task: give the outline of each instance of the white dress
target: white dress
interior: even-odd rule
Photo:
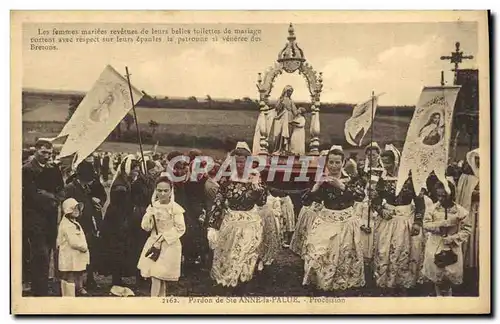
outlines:
[[[343,290],[351,288],[361,287],[365,285],[363,250],[360,230],[361,222],[360,216],[353,207],[354,201],[363,201],[365,193],[360,181],[355,181],[343,176],[340,180],[344,183],[345,189],[341,190],[324,183],[316,193],[310,192],[303,196],[303,204],[308,205],[312,199],[317,202],[323,201],[324,205],[316,214],[308,231],[305,242],[305,250],[303,251],[304,267],[303,285],[315,284],[316,288],[326,291]]]
[[[365,259],[373,259],[374,241],[374,234],[377,228],[380,219],[379,218],[376,211],[372,210],[369,214],[369,202],[367,196],[363,202],[357,203],[353,206],[356,214],[360,215],[361,221],[362,226],[368,227],[368,217],[370,214],[370,233],[367,233],[361,230],[361,237],[363,249],[363,255]]]
[[[269,193],[266,204],[258,209],[261,217],[263,229],[262,237],[262,241],[260,249],[260,258],[264,265],[271,265],[281,249],[281,237],[282,229],[280,219],[281,221],[281,201],[279,197],[275,197],[270,194]]]
[[[479,218],[479,199],[473,199],[474,190],[479,187],[479,179],[476,175],[462,174],[458,182],[456,201],[459,205],[470,211],[471,229],[471,235],[468,241],[464,244],[464,248],[465,266],[472,268],[478,268],[479,262],[478,252],[479,248],[479,228],[478,224]]]
[[[463,279],[463,258],[462,245],[469,238],[471,231],[471,225],[469,213],[466,209],[458,205],[451,207],[445,214],[445,210],[438,202],[425,214],[423,225],[424,229],[428,234],[425,250],[424,264],[422,271],[423,275],[434,283],[439,283],[446,279],[457,285],[462,283]],[[434,262],[434,256],[444,249],[451,249],[457,256],[457,262],[443,268],[438,268]],[[445,244],[444,239],[440,231],[441,224],[445,219],[445,215],[453,226],[447,227],[447,239],[451,240],[452,244]]]
[[[141,227],[147,231],[151,231],[150,236],[146,242],[143,249],[138,263],[138,267],[143,277],[153,277],[167,281],[178,281],[181,271],[181,265],[182,247],[180,239],[185,232],[184,209],[173,201],[168,204],[161,204],[157,202],[147,208],[146,212],[142,220]],[[160,256],[156,261],[146,257],[145,255],[148,250],[158,239],[162,240]],[[154,229],[154,221],[155,219],[158,232]]]
[[[298,115],[292,122],[292,130],[290,142],[290,152],[295,154],[304,155],[305,153],[305,125],[306,121],[304,116]]]
[[[319,203],[313,202],[311,206],[303,206],[300,211],[297,220],[292,238],[290,244],[290,250],[296,254],[303,258],[306,248],[306,239],[308,235],[312,225],[317,215],[317,211],[319,211],[323,206]]]
[[[282,231],[285,232],[293,232],[295,229],[295,217],[294,206],[290,196],[286,196],[282,198],[281,199],[281,209],[283,225],[282,226]]]
[[[85,271],[90,261],[90,256],[85,235],[81,226],[76,222],[71,221],[66,217],[62,217],[58,230],[57,245],[59,249],[58,271]]]

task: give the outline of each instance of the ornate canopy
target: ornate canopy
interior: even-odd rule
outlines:
[[[320,126],[319,121],[320,96],[323,86],[322,74],[315,71],[311,65],[307,62],[303,51],[297,43],[293,24],[289,24],[287,42],[285,46],[278,54],[277,62],[266,70],[263,74],[259,72],[258,77],[257,86],[260,97],[260,111],[266,118],[268,110],[273,109],[269,107],[269,97],[273,87],[276,77],[284,72],[289,73],[295,73],[297,70],[306,80],[311,98],[311,113],[312,111],[310,134],[311,132],[311,141],[309,146],[310,154],[314,155],[318,154]],[[260,127],[261,139],[260,143],[262,154],[267,154],[268,145],[267,140],[270,125],[266,125]]]

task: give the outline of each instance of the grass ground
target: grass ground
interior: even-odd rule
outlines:
[[[273,264],[254,276],[252,280],[248,283],[243,291],[231,292],[216,285],[210,277],[209,272],[198,269],[194,269],[180,278],[178,282],[169,283],[168,294],[175,296],[216,296],[232,294],[234,296],[299,296],[303,297],[314,296],[343,297],[394,297],[394,294],[390,295],[378,288],[372,285],[361,288],[348,290],[344,292],[322,292],[302,285],[303,267],[303,261],[288,249],[282,249]],[[457,296],[478,296],[476,280],[467,274],[464,285],[455,288],[453,293]],[[97,276],[98,289],[88,291],[91,296],[109,296],[109,291],[111,287],[111,277]],[[125,279],[125,284],[133,290],[136,296],[150,296],[150,290],[148,281],[136,285],[135,278],[131,277]],[[425,283],[399,296],[423,297],[434,295],[433,284]],[[52,281],[50,285],[50,294],[54,296],[60,296],[60,290],[58,281]],[[25,295],[29,295],[28,291]]]

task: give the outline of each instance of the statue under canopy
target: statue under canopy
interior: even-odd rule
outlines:
[[[293,93],[293,87],[287,84],[284,88],[275,108],[275,117],[273,118],[269,134],[269,144],[270,152],[273,153],[290,152],[290,140],[293,130],[291,124],[297,114],[297,109],[291,97]]]
[[[283,156],[308,154],[313,155],[319,155],[319,142],[320,124],[319,120],[320,96],[323,87],[322,73],[318,73],[307,63],[302,50],[297,44],[293,27],[291,23],[288,30],[287,44],[279,53],[277,62],[263,74],[259,73],[259,78],[257,84],[260,96],[259,106],[260,112],[255,129],[253,141],[253,154],[270,154]],[[306,153],[306,121],[305,117],[306,109],[302,107],[297,107],[292,99],[293,87],[289,85],[284,87],[274,109],[270,105],[269,98],[276,77],[284,72],[293,73],[297,72],[306,79],[307,85],[311,98],[310,112],[311,116],[309,130],[309,149]]]

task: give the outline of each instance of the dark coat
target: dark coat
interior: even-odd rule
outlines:
[[[130,230],[135,240],[134,246],[132,246],[133,254],[138,259],[147,240],[150,234],[142,229],[141,225],[143,216],[144,216],[147,208],[151,203],[152,196],[155,189],[155,179],[150,176],[140,174],[137,180],[131,184],[131,196],[133,204],[133,214],[130,225],[131,226]]]
[[[110,170],[109,169],[110,157],[107,155],[105,155],[102,160],[101,171],[103,174],[108,173],[109,173]]]
[[[93,166],[96,173],[99,174],[101,173],[101,160],[100,156],[98,156],[94,158]]]
[[[97,230],[98,232],[103,218],[101,210],[97,209],[92,199],[92,196],[101,200],[100,205],[103,206],[107,199],[107,195],[103,186],[98,179],[94,180],[86,189],[75,177],[71,183],[66,186],[65,191],[65,198],[73,198],[84,205],[83,212],[78,221],[82,226],[87,237],[93,236],[97,236]]]
[[[24,164],[22,168],[22,192],[23,230],[28,231],[35,232],[42,235],[46,235],[50,246],[55,245],[55,241],[57,237],[57,223],[58,207],[63,198],[64,182],[59,168],[49,165],[42,167],[34,158],[32,160]]]
[[[122,177],[117,177],[112,186],[110,192],[110,202],[101,225],[101,230],[99,242],[99,261],[98,272],[104,275],[112,274],[115,270],[121,272],[123,276],[127,276],[135,274],[138,260],[135,260],[133,247],[137,245],[135,241],[131,224],[132,223],[134,206],[131,196],[131,186],[129,182]]]
[[[200,217],[205,206],[205,183],[206,179],[200,179],[197,181],[191,181],[184,183],[185,203],[185,207],[184,205],[185,212],[184,216],[186,229],[185,233],[181,238],[184,256],[188,259],[193,260],[197,258],[201,253],[204,242],[206,236],[204,232],[203,227],[200,221]]]

